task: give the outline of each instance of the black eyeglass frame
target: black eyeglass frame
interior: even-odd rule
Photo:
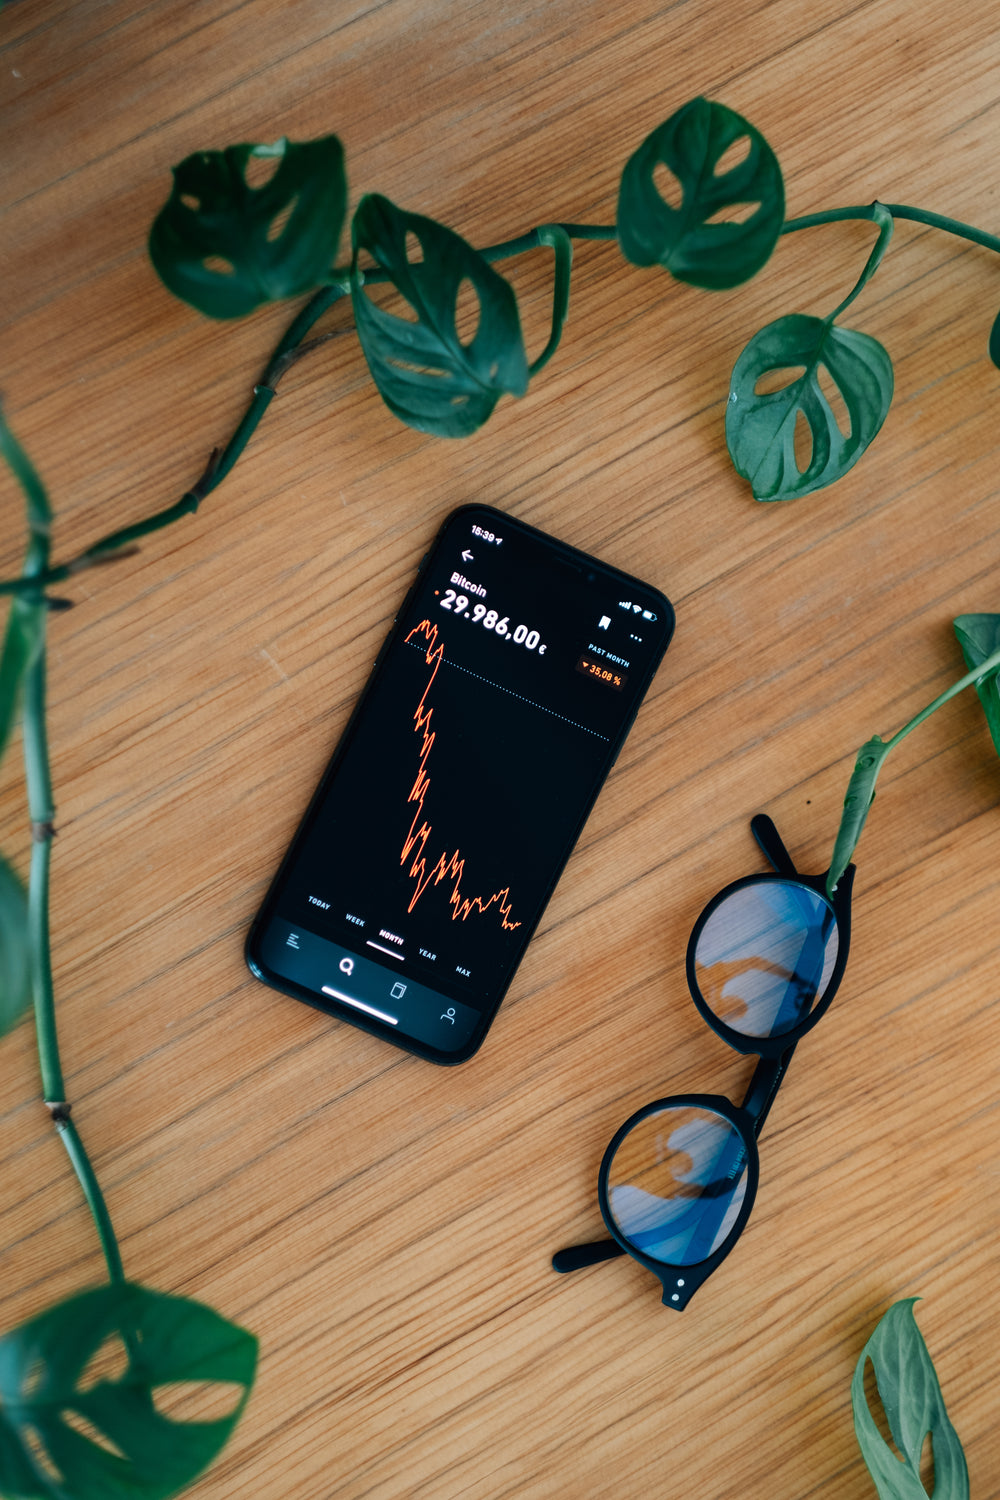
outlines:
[[[651,1102],[630,1116],[614,1135],[603,1155],[598,1178],[598,1201],[602,1217],[612,1240],[563,1249],[553,1256],[553,1268],[564,1273],[628,1253],[662,1282],[663,1304],[680,1311],[733,1249],[748,1221],[759,1185],[759,1153],[756,1142],[799,1039],[817,1024],[836,994],[845,970],[850,946],[850,910],[855,867],[850,864],[841,879],[832,900],[826,894],[825,877],[808,877],[798,873],[771,819],[760,813],[751,820],[751,830],[775,873],[749,876],[732,883],[711,900],[695,923],[688,946],[686,966],[690,991],[701,1016],[716,1034],[739,1052],[760,1057],[740,1106],[722,1095],[680,1094]],[[798,884],[819,895],[829,908],[837,925],[838,953],[826,987],[802,1021],[775,1037],[750,1037],[729,1027],[712,1012],[698,990],[694,969],[694,953],[699,934],[713,911],[737,890],[762,882]],[[722,1242],[708,1257],[687,1266],[652,1258],[629,1241],[617,1227],[610,1208],[608,1181],[611,1165],[621,1143],[642,1120],[661,1110],[686,1107],[709,1109],[724,1118],[739,1135],[746,1153],[746,1189],[736,1218]]]
[[[692,930],[686,953],[686,974],[692,998],[706,1024],[735,1050],[744,1054],[772,1058],[780,1057],[822,1018],[836,994],[845,971],[850,945],[850,897],[855,869],[853,864],[841,879],[833,900],[826,894],[826,876],[808,877],[797,871],[771,819],[758,813],[751,821],[751,829],[762,851],[776,873],[757,873],[734,881],[717,893],[703,909]],[[740,890],[768,884],[799,886],[818,896],[829,909],[837,925],[838,953],[827,985],[804,1018],[793,1026],[768,1036],[752,1036],[729,1026],[717,1016],[702,996],[696,973],[696,953],[699,938],[705,926],[718,907]]]

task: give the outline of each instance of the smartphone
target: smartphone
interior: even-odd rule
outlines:
[[[253,974],[271,986],[438,1064],[462,1063],[480,1047],[669,642],[675,621],[671,605],[660,591],[488,506],[468,505],[450,514],[423,561],[364,690],[249,933],[245,955]]]

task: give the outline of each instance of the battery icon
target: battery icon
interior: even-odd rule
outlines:
[[[643,619],[652,621],[656,619],[655,613],[649,610],[643,610],[642,615]]]

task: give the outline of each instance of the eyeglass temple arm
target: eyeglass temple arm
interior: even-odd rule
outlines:
[[[615,1240],[605,1240],[571,1247],[556,1252],[552,1258],[552,1267],[559,1272],[568,1272],[585,1268],[622,1255],[626,1253]]]
[[[756,814],[751,821],[751,830],[763,854],[778,874],[789,877],[796,877],[798,872],[771,818],[765,814]]]

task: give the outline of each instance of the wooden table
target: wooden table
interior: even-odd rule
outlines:
[[[848,1385],[859,1350],[890,1301],[920,1294],[918,1314],[968,1457],[975,1500],[1000,1495],[997,1334],[1000,766],[971,691],[926,723],[890,760],[859,852],[851,965],[832,1011],[801,1045],[762,1138],[762,1190],[740,1246],[680,1317],[661,1307],[653,1278],[627,1259],[560,1279],[549,1268],[554,1249],[600,1234],[596,1172],[610,1134],[642,1102],[679,1090],[740,1094],[752,1067],[708,1033],[687,995],[682,956],[696,913],[725,882],[762,867],[747,824],[769,811],[803,869],[825,870],[855,750],[871,733],[892,731],[964,670],[949,622],[956,613],[1000,610],[1000,375],[986,355],[1000,293],[997,257],[960,239],[906,222],[848,321],[884,342],[896,363],[896,399],[878,442],[840,486],[788,505],[757,505],[728,462],[722,429],[730,368],[751,333],[784,311],[827,313],[851,288],[873,236],[851,222],[788,237],[755,282],[715,296],[627,266],[612,243],[579,246],[564,344],[544,374],[468,442],[441,442],[398,425],[376,395],[354,336],[334,339],[292,370],[240,466],[198,515],[145,542],[138,556],[64,585],[76,607],[52,622],[51,733],[58,805],[52,926],[62,1044],[74,1116],[93,1154],[133,1280],[205,1300],[261,1336],[260,1380],[233,1442],[195,1491],[206,1500],[346,1497],[863,1500],[874,1492],[854,1440]],[[783,162],[790,215],[883,197],[997,228],[1000,50],[995,5],[779,0],[769,3],[384,3],[23,0],[1,14],[3,392],[11,422],[43,472],[58,511],[57,558],[178,497],[233,428],[289,310],[214,325],[166,294],[143,248],[174,163],[196,148],[338,131],[347,149],[352,199],[374,188],[485,245],[554,218],[612,223],[622,163],[648,131],[698,92],[735,107],[762,129]],[[484,1049],[457,1071],[434,1068],[264,989],[243,967],[243,935],[428,541],[449,509],[472,498],[493,504],[655,582],[676,603],[677,635]],[[39,1100],[33,1036],[26,1024],[3,1043],[3,1327],[102,1277],[101,1256],[77,1187]],[[510,264],[532,353],[545,341],[551,266],[546,252]],[[0,847],[23,869],[29,837],[17,754],[4,763]],[[3,577],[20,567],[21,500],[4,480]]]

